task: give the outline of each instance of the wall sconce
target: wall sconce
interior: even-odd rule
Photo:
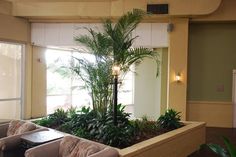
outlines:
[[[175,81],[178,83],[182,82],[181,81],[181,73],[178,72],[175,77]]]

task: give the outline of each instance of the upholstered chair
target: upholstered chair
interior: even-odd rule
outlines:
[[[119,155],[118,151],[114,148],[95,142],[80,138],[71,135],[69,136],[65,136],[64,138],[48,143],[29,149],[25,152],[25,157],[118,157]]]
[[[19,120],[13,120],[8,123],[0,125],[0,151],[2,151],[14,148],[19,145],[20,145],[21,141],[20,137],[25,134],[29,134],[35,132],[43,130],[48,130],[47,128],[41,127],[34,124],[30,122]]]

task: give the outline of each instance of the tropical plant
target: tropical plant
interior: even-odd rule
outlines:
[[[130,65],[140,63],[145,57],[149,57],[155,59],[158,64],[157,54],[153,51],[147,48],[140,47],[138,48],[132,48],[132,44],[137,37],[138,36],[132,37],[132,33],[141,21],[146,14],[140,10],[134,10],[133,12],[129,12],[121,17],[115,24],[109,19],[105,20],[103,24],[103,32],[97,32],[92,29],[87,29],[90,35],[87,35],[76,37],[75,40],[82,44],[87,48],[89,52],[95,56],[95,62],[91,62],[91,61],[74,57],[74,64],[69,68],[74,72],[83,80],[85,84],[85,88],[90,91],[92,99],[93,105],[93,109],[100,111],[104,114],[106,111],[108,106],[112,105],[112,89],[111,85],[112,79],[112,66],[116,65],[120,66],[123,76],[119,78],[122,79],[126,73],[130,70]]]
[[[113,109],[109,108],[106,114],[99,114],[101,113],[84,107],[79,113],[76,119],[74,119],[66,126],[67,130],[72,130],[72,132],[71,133],[77,136],[98,141],[99,141],[105,144],[122,148],[129,145],[132,141],[132,138],[134,138],[134,130],[132,125],[130,124],[129,119],[129,114],[124,112],[124,108],[125,107],[120,104],[118,106],[118,124],[116,127],[113,123],[113,114],[111,110]]]
[[[223,138],[224,143],[226,147],[226,149],[217,144],[209,143],[211,144],[205,144],[200,147],[205,147],[205,146],[209,148],[215,153],[221,156],[222,157],[236,157],[236,148],[229,140],[229,139],[223,136],[222,138]]]
[[[160,132],[160,129],[156,122],[157,121],[151,121],[146,118],[148,117],[142,117],[142,119],[136,119],[132,121],[131,122],[135,129],[135,134],[138,136],[146,136],[147,134],[151,135],[149,134],[156,134],[159,130]]]
[[[117,109],[117,125],[114,125],[113,120],[113,109],[110,107],[106,115],[102,117],[99,118],[102,118],[98,121],[97,129],[96,127],[97,132],[96,139],[101,142],[108,145],[117,147],[122,148],[123,148],[131,144],[135,138],[135,131],[133,126],[130,122],[129,120],[130,114],[125,112],[125,106],[122,106],[122,104],[118,104]]]
[[[170,130],[176,129],[180,127],[181,127],[180,116],[181,118],[180,113],[181,112],[178,112],[172,109],[168,109],[164,114],[165,115],[161,115],[158,119],[157,122],[160,127],[165,129]]]
[[[170,130],[177,126],[180,126],[175,124],[179,122],[179,113],[173,110],[167,110],[165,115],[160,116],[166,118],[159,118],[158,124],[156,121],[151,121],[144,117],[141,119],[129,120],[130,114],[125,112],[125,108],[122,104],[118,104],[117,109],[117,125],[114,125],[113,120],[113,107],[108,108],[107,113],[103,114],[94,110],[90,109],[90,107],[82,107],[79,111],[75,108],[71,108],[66,111],[59,109],[54,113],[40,120],[34,121],[36,123],[43,126],[49,127],[71,134],[84,138],[100,142],[114,147],[123,148],[131,145],[144,139],[147,139],[155,136]],[[171,121],[170,125],[167,121]],[[172,122],[175,121],[175,123]]]
[[[62,109],[58,109],[52,114],[48,115],[48,116],[43,118],[40,120],[36,120],[35,123],[42,126],[51,127],[57,127],[65,123],[69,120],[68,117],[67,112]]]
[[[111,72],[112,63],[107,60],[106,61],[101,59],[100,56],[95,55],[96,57],[96,61],[92,62],[84,58],[85,59],[74,58],[74,64],[70,68],[74,73],[78,75],[80,79],[84,82],[84,88],[86,88],[89,92],[91,94],[93,109],[100,112],[101,113],[105,113],[108,105],[111,105],[112,99],[112,88],[111,84],[112,76],[110,70]]]
[[[35,123],[41,126],[50,127],[52,127],[53,122],[54,124],[53,120],[48,118],[49,117],[46,117],[42,118],[43,119],[32,121]]]

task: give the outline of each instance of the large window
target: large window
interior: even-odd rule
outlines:
[[[22,67],[23,49],[23,45],[17,44],[0,42],[0,95],[0,119],[17,119],[21,118],[22,98],[22,93],[23,89],[22,82]]]
[[[71,107],[76,107],[80,108],[82,106],[92,106],[91,98],[87,90],[82,88],[83,82],[76,77],[77,76],[63,74],[57,71],[57,68],[63,65],[71,64],[71,60],[72,56],[76,56],[78,58],[85,58],[91,61],[95,60],[94,56],[90,54],[86,53],[81,53],[70,51],[65,51],[53,49],[49,49],[46,51],[47,71],[47,114],[53,113],[56,109],[60,108],[67,109]],[[135,75],[131,72],[126,75],[119,91],[119,102],[127,106],[126,108],[127,112],[133,113],[133,75]]]

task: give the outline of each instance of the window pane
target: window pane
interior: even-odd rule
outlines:
[[[0,99],[15,98],[20,98],[21,96],[21,59],[22,47],[21,45],[17,45],[11,44],[0,43],[0,89]]]
[[[48,95],[47,98],[47,114],[50,114],[55,113],[53,112],[57,109],[62,109],[60,108],[67,110],[65,109],[69,109],[71,106],[71,99],[70,95]]]
[[[64,65],[66,65],[70,64],[71,56],[70,52],[57,50],[48,49],[46,52],[47,71],[47,94],[49,95],[53,95],[60,94],[58,95],[66,94],[70,94],[71,82],[71,78],[64,75],[64,76],[58,72],[55,72]]]
[[[95,56],[91,54],[86,53],[72,52],[68,51],[52,50],[48,49],[46,53],[47,67],[48,65],[47,76],[47,114],[53,113],[56,109],[60,108],[67,109],[72,106],[75,107],[89,106],[92,107],[92,102],[90,94],[88,90],[84,88],[84,81],[80,80],[78,76],[69,74],[65,77],[62,76],[62,73],[58,73],[56,69],[60,69],[62,65],[67,65],[67,66],[71,65],[72,56],[81,59],[85,59],[91,62],[95,62]],[[126,109],[128,113],[133,113],[133,79],[134,73],[130,71],[126,76],[119,91],[119,97],[118,101],[124,105],[129,105]]]
[[[79,93],[75,95],[74,93],[72,96],[72,106],[75,107],[80,108],[84,106],[88,106],[92,107],[92,104],[90,95],[87,94],[89,93],[85,90],[81,90],[78,92]]]
[[[15,100],[17,101],[0,101],[0,119],[20,119],[21,115],[20,116],[21,110],[20,100]]]
[[[21,81],[22,57],[22,53],[23,45],[7,43],[4,43],[0,42],[0,95],[0,119],[20,119],[21,117],[21,86],[22,88]]]

